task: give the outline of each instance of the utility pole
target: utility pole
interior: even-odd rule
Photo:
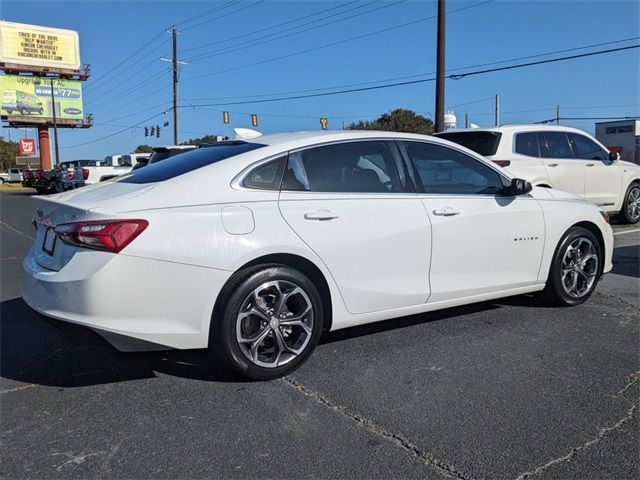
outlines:
[[[465,129],[468,128],[469,128],[468,114],[465,113],[464,120],[465,125]]]
[[[445,21],[446,9],[445,0],[438,0],[437,25],[437,54],[436,77],[436,100],[435,131],[440,132],[444,131],[444,101],[445,93],[444,89],[445,85]]]
[[[172,58],[168,59],[161,56],[161,60],[171,62],[172,66],[173,92],[173,141],[176,146],[179,142],[178,135],[179,133],[178,96],[179,66],[189,64],[186,62],[178,60],[177,55],[177,37],[178,33],[175,27],[172,27],[171,31],[172,37]]]
[[[556,124],[559,125],[560,115],[560,105],[557,105],[556,110]]]
[[[54,134],[55,161],[56,168],[60,166],[59,155],[59,149],[57,127],[57,120],[55,103],[54,90],[54,82],[52,77],[50,80],[51,93],[52,111],[53,124]]]
[[[496,94],[495,99],[495,126],[498,127],[500,122],[500,99],[499,94]]]
[[[178,71],[177,48],[177,32],[175,26],[172,29],[172,62],[173,84],[173,129],[174,145],[178,145]]]

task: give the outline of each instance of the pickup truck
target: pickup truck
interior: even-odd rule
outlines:
[[[18,168],[9,168],[6,173],[0,173],[0,185],[6,182],[15,183],[20,183],[22,180],[22,169]]]
[[[89,173],[86,167],[74,167],[68,168],[61,166],[53,170],[27,170],[23,172],[23,177],[22,184],[24,187],[33,188],[40,194],[57,193],[81,187],[85,185],[85,181]]]

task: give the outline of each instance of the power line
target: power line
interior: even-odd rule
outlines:
[[[213,18],[182,29],[182,33],[183,32],[187,31],[218,19],[226,17],[247,9],[252,8],[266,2],[266,0],[261,0],[226,13]]]
[[[203,78],[246,68],[303,54],[335,46],[379,34],[427,21],[437,17],[433,15],[421,18],[412,21],[378,30],[364,34],[359,35],[338,41],[302,50],[252,63],[214,72],[207,73],[184,79],[183,81],[191,81],[196,79]],[[451,14],[492,3],[497,0],[487,0],[482,2],[452,10],[447,14]]]
[[[111,134],[86,142],[74,145],[62,147],[61,148],[65,149],[74,148],[90,144],[95,143],[114,136],[119,135],[119,134],[136,127],[140,125],[157,117],[166,113],[165,111],[159,113],[145,119],[133,125],[129,126]]]
[[[389,83],[381,85],[340,90],[332,92],[327,92],[303,95],[299,95],[267,99],[247,101],[225,102],[221,103],[195,104],[195,106],[220,106],[261,103],[265,103],[306,98],[311,98],[366,91],[396,87],[423,83],[435,81],[434,77],[430,78],[401,82]],[[640,44],[631,46],[615,48],[583,54],[563,57],[536,62],[532,62],[505,67],[469,72],[462,74],[450,74],[446,78],[455,79],[459,79],[470,76],[531,66],[562,61],[591,56],[606,54],[640,47]]]
[[[228,54],[232,53],[279,40],[293,36],[309,32],[316,29],[335,24],[394,6],[407,1],[408,0],[402,0],[380,6],[372,9],[318,25],[305,29],[283,35],[280,34],[303,27],[304,26],[313,24],[326,19],[341,15],[350,11],[363,8],[379,2],[381,0],[376,0],[363,5],[359,5],[351,9],[300,25],[264,36],[262,39],[255,39],[249,40],[216,50],[198,55],[189,59],[192,61],[200,60],[224,54]]]
[[[203,12],[201,12],[193,16],[175,23],[174,26],[182,25],[190,22],[197,19],[201,19],[202,17],[225,9],[235,4],[240,3],[239,0],[233,0],[235,1],[230,1],[225,4]]]
[[[469,76],[513,69],[537,65],[557,62],[559,61],[586,57],[608,53],[632,49],[640,47],[640,44],[612,49],[569,56],[556,59],[552,59],[544,60],[511,66],[501,67],[459,74],[454,74],[447,76],[455,81]]]
[[[341,5],[329,8],[310,14],[283,22],[274,25],[231,37],[219,41],[213,42],[182,50],[183,53],[191,51],[197,50],[229,42],[235,40],[267,31],[278,27],[286,25],[331,11],[343,8],[358,2],[360,0],[352,0]]]
[[[414,74],[370,81],[336,85],[329,87],[319,87],[300,90],[241,96],[200,98],[194,98],[189,100],[234,100],[269,97],[281,95],[286,95],[320,91],[360,86],[423,77],[432,75],[436,72],[427,72],[429,73]],[[553,55],[569,51],[582,50],[599,46],[626,42],[631,39],[628,38],[618,40],[569,48],[569,49],[558,50],[520,57],[481,64],[471,65],[447,69],[447,72],[455,72],[461,70],[496,64],[501,64],[531,58]],[[640,38],[640,37],[630,37],[633,38]]]

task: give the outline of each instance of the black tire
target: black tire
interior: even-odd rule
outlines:
[[[21,114],[23,115],[27,115],[28,113],[28,111],[24,108],[23,107],[20,111]]]
[[[47,189],[43,187],[35,187],[35,189],[37,193],[42,195],[47,193]]]
[[[5,179],[1,177],[0,178],[0,184],[4,184],[5,183]]]
[[[634,224],[640,221],[640,183],[636,182],[632,182],[628,188],[624,196],[622,208],[619,214],[620,221],[627,224]]]
[[[62,182],[55,182],[53,187],[53,192],[56,193],[61,193],[65,191],[65,188]]]
[[[603,259],[602,246],[594,234],[590,231],[581,227],[572,227],[564,234],[557,247],[553,257],[545,289],[541,293],[541,299],[546,303],[558,306],[576,306],[586,301],[594,291],[601,275]],[[587,247],[590,242],[593,248],[589,253],[595,255],[595,262],[590,259],[582,263],[581,259],[587,258]],[[569,288],[573,283],[573,277],[577,278],[575,289]],[[578,256],[572,255],[576,250],[576,244],[581,252]]]
[[[315,348],[321,335],[323,326],[323,314],[321,297],[311,280],[297,270],[287,266],[271,264],[259,266],[238,273],[231,280],[222,295],[221,306],[212,319],[210,345],[214,351],[218,360],[227,368],[243,376],[257,380],[268,380],[284,376],[298,368],[311,354]],[[279,291],[290,292],[289,288],[296,287],[304,293],[292,293],[285,302],[279,317],[276,306],[277,298],[275,287],[264,287],[277,283]],[[292,318],[305,311],[308,300],[311,311],[300,316],[305,325],[280,326],[279,321],[287,322],[287,315]],[[255,360],[249,357],[253,355],[249,350],[253,342],[243,342],[241,347],[240,336],[248,340],[262,337],[255,350]],[[290,351],[279,349],[276,337],[281,340]],[[260,299],[254,303],[256,290],[265,295],[258,295]],[[256,309],[260,315],[249,313]],[[260,365],[255,362],[270,364],[271,366]],[[273,296],[273,305],[269,300]],[[293,350],[298,351],[294,356]]]

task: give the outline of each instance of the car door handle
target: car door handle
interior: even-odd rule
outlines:
[[[454,216],[460,214],[461,212],[454,209],[450,207],[446,207],[444,208],[432,210],[434,215],[443,216]]]
[[[552,167],[556,167],[559,165],[556,163],[551,163],[546,166]]]
[[[304,214],[304,218],[308,220],[317,220],[321,221],[334,219],[339,218],[338,215],[334,214],[327,210],[320,210],[312,212],[308,212]]]
[[[586,167],[593,167],[596,165],[593,163],[590,163],[586,164]]]

